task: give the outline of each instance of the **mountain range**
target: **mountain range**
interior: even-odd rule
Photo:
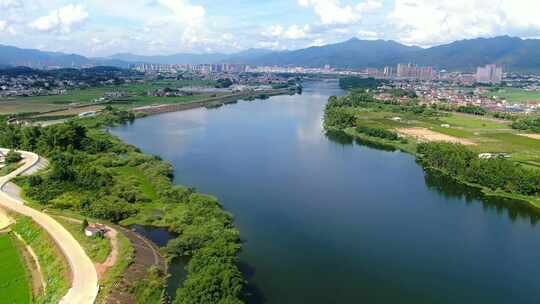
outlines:
[[[327,65],[334,67],[356,69],[370,67],[394,66],[398,63],[412,63],[433,66],[440,69],[473,71],[476,66],[494,63],[502,65],[508,70],[531,71],[540,71],[540,40],[501,36],[499,37],[462,40],[429,48],[422,48],[414,46],[407,46],[394,41],[376,40],[361,40],[354,38],[344,42],[290,51],[276,51],[260,49],[252,49],[232,54],[213,53],[209,54],[193,54],[185,53],[169,55],[144,56],[127,53],[113,55],[105,58],[91,58],[78,55],[18,48],[10,46],[0,46],[0,65],[43,67],[79,67],[97,65],[106,65],[120,67],[127,67],[142,63],[167,64],[239,63],[251,65],[266,65],[320,67]]]

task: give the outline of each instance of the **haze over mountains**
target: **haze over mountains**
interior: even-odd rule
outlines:
[[[141,63],[172,64],[235,63],[254,65],[273,65],[288,66],[321,67],[328,64],[334,67],[356,69],[370,67],[380,67],[410,62],[422,65],[430,65],[439,69],[460,70],[472,70],[478,66],[493,63],[502,64],[506,69],[524,71],[540,71],[540,40],[532,39],[524,39],[505,36],[491,38],[481,38],[457,41],[452,43],[424,49],[419,47],[404,45],[394,41],[374,40],[361,40],[354,38],[345,42],[291,51],[276,51],[257,49],[252,49],[233,54],[180,54],[157,56],[143,56],[132,54],[118,54],[105,58],[89,58],[74,54],[69,54],[23,49],[7,46],[0,46],[0,65],[10,65],[76,67],[92,65],[107,65],[123,67]]]

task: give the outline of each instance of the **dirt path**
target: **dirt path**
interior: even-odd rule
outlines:
[[[13,223],[13,220],[7,216],[7,214],[4,209],[0,208],[0,231],[5,229]]]
[[[105,225],[107,232],[105,235],[110,241],[111,245],[111,251],[109,255],[106,260],[102,263],[95,263],[95,267],[100,281],[104,276],[108,269],[116,265],[118,258],[119,249],[118,236],[118,231],[115,229],[107,225]],[[56,215],[55,217],[59,218],[78,224],[82,224],[81,220],[71,218],[66,216]]]
[[[49,216],[25,205],[25,202],[17,198],[12,197],[7,193],[0,191],[0,205],[7,209],[31,218],[46,231],[53,239],[65,256],[69,264],[72,276],[72,285],[68,292],[59,303],[64,304],[94,304],[99,289],[97,273],[92,262],[82,247],[68,231],[60,224]],[[19,151],[23,155],[24,161],[24,165],[8,175],[0,178],[0,190],[13,178],[28,171],[32,172],[40,162],[40,157],[33,153],[23,151]]]
[[[160,254],[156,245],[135,232],[126,228],[118,226],[114,226],[114,228],[120,231],[128,238],[135,250],[135,256],[134,261],[125,272],[121,282],[118,285],[111,293],[107,299],[106,304],[135,304],[136,302],[133,294],[129,292],[136,282],[146,277],[148,270],[152,267],[156,267],[163,273],[167,273],[167,265],[165,260]]]
[[[413,137],[422,142],[444,142],[457,143],[465,145],[475,145],[475,143],[469,140],[455,137],[444,134],[437,132],[424,128],[400,128],[395,130],[400,134]]]
[[[540,134],[518,134],[518,135],[526,137],[533,139],[540,140]]]

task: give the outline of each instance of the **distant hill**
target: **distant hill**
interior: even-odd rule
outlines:
[[[205,54],[196,54],[182,53],[170,55],[147,56],[137,55],[129,53],[116,54],[107,58],[111,59],[121,60],[126,62],[141,63],[168,64],[204,64],[227,63],[244,63],[251,60],[254,60],[262,56],[270,54],[275,52],[270,50],[260,49],[248,49],[248,50],[232,54],[213,53]]]
[[[54,52],[49,52],[32,49],[25,49],[9,46],[0,45],[0,66],[26,66],[36,68],[61,67],[73,67],[77,68],[96,65],[106,65],[120,67],[124,68],[129,66],[129,63],[116,60],[93,58],[89,58],[75,54],[69,54]]]
[[[373,40],[361,40],[354,38],[353,39],[340,43],[314,47],[293,51],[287,51],[260,56],[247,61],[248,64],[263,65],[293,65],[309,67],[321,67],[328,64],[334,67],[348,68],[379,67],[386,65],[398,63],[403,58],[414,52],[421,50],[420,48],[406,46],[393,41]]]
[[[191,54],[183,53],[171,55],[145,56],[126,53],[122,54],[118,54],[108,57],[110,59],[114,59],[123,61],[127,62],[138,63],[170,64],[201,64],[208,63],[208,64],[221,62],[228,57],[228,55],[216,53],[217,54]]]
[[[393,41],[386,41],[380,40],[370,41],[354,39],[341,43],[333,44],[294,51],[289,51],[253,58],[246,63],[256,65],[296,65],[310,67],[320,67],[328,64],[334,67],[345,68],[359,68],[391,66],[401,63],[412,63],[433,66],[440,69],[459,70],[473,70],[478,66],[494,63],[502,65],[507,69],[526,71],[540,71],[540,40],[531,39],[527,40],[505,36],[491,38],[482,38],[458,41],[448,44],[429,48],[409,47]]]
[[[540,70],[540,40],[536,40],[532,39],[528,40],[505,36],[491,38],[482,38],[458,41],[448,44],[434,47],[422,50],[404,59],[415,63],[434,66],[438,68],[455,69],[468,69],[470,70],[482,65],[494,63],[502,65],[513,70]]]
[[[467,70],[471,71],[478,66],[493,63],[502,65],[508,70],[531,71],[540,71],[540,40],[500,36],[502,37],[469,39],[424,49],[419,47],[403,45],[394,41],[374,40],[361,40],[354,38],[344,42],[291,51],[276,51],[260,49],[252,49],[232,54],[190,54],[184,53],[159,56],[143,56],[126,53],[118,54],[105,58],[89,58],[75,54],[53,53],[0,45],[0,66],[5,65],[15,66],[20,65],[35,67],[81,67],[95,65],[108,65],[118,67],[128,67],[138,63],[176,64],[229,63],[242,63],[252,65],[267,65],[321,67],[325,65],[341,68],[357,68],[393,66],[399,63],[413,63],[433,66],[439,69],[460,70]]]

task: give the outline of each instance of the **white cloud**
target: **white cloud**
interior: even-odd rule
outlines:
[[[308,25],[300,26],[296,25],[292,25],[287,28],[284,28],[280,25],[272,25],[267,32],[262,34],[267,37],[278,38],[288,39],[293,40],[305,38],[309,33],[312,28]]]
[[[275,37],[279,37],[282,35],[283,31],[283,27],[280,25],[272,25],[269,30],[266,34],[266,36]]]
[[[299,5],[306,8],[313,8],[315,12],[319,17],[321,22],[326,25],[339,24],[350,24],[359,21],[360,17],[352,6],[348,5],[342,5],[339,0],[298,0]]]
[[[367,0],[365,1],[360,3],[355,6],[355,9],[359,12],[363,13],[367,13],[372,12],[381,8],[382,8],[383,4],[383,0]]]
[[[7,8],[20,7],[22,6],[22,2],[19,0],[0,0],[0,8]]]
[[[302,27],[296,25],[292,25],[284,32],[283,37],[287,39],[298,39],[305,38],[309,32],[310,30],[310,26],[306,25]]]
[[[318,46],[322,46],[326,44],[325,40],[324,40],[320,38],[319,38],[317,39],[316,39],[311,43],[307,46],[309,47]]]
[[[37,30],[46,32],[51,31],[59,31],[65,33],[70,33],[73,27],[78,25],[82,23],[87,19],[89,15],[85,8],[81,5],[77,5],[69,4],[59,9],[53,10],[49,15],[41,17],[37,19],[29,24],[30,27]]]
[[[17,32],[13,26],[9,24],[6,20],[0,20],[0,32],[6,32],[12,35],[16,35]]]
[[[540,30],[540,18],[536,15],[540,8],[540,1],[536,0],[460,0],[444,1],[422,0],[395,0],[395,6],[390,18],[396,23],[404,42],[425,45],[431,45],[443,43],[459,39],[513,33],[521,31]]]
[[[377,32],[366,30],[362,30],[358,31],[359,36],[364,39],[377,39],[379,35]]]
[[[257,48],[270,49],[279,49],[280,47],[280,43],[277,41],[260,41],[262,42],[258,42],[256,45]]]
[[[195,25],[199,23],[204,19],[206,12],[205,7],[198,5],[193,5],[189,4],[189,1],[181,0],[159,0],[159,3],[164,6],[171,10],[174,14],[178,22],[190,25]]]

